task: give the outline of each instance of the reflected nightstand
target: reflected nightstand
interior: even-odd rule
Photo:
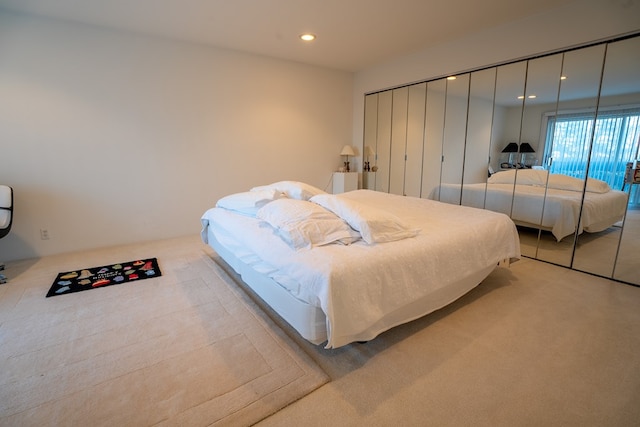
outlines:
[[[337,194],[346,192],[356,190],[358,186],[358,172],[335,172],[333,175],[333,194]]]

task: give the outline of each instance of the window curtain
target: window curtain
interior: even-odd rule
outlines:
[[[595,112],[586,112],[552,115],[548,115],[544,155],[544,160],[550,172],[564,174],[582,179],[589,163],[589,176],[606,182],[614,189],[623,189],[626,164],[638,158],[640,135],[640,107],[628,108]],[[633,188],[631,204],[639,205],[638,192]],[[590,155],[591,161],[587,163]]]

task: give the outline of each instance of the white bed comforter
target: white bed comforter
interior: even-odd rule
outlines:
[[[373,332],[373,336],[363,338],[361,332],[369,330],[382,318],[403,308],[413,301],[444,289],[450,284],[506,259],[520,257],[519,239],[514,223],[505,215],[485,210],[451,205],[445,203],[366,190],[359,190],[340,195],[350,199],[386,210],[403,219],[405,223],[421,230],[418,236],[393,242],[368,245],[362,241],[349,245],[332,244],[307,250],[294,251],[277,236],[272,229],[256,219],[219,208],[211,208],[202,217],[204,240],[208,226],[212,228],[216,239],[243,261],[288,289],[297,298],[322,309],[326,315],[328,337],[327,348],[335,348],[357,340],[372,339],[383,330]]]
[[[614,190],[604,193],[586,192],[584,202],[581,222],[580,220],[580,205],[582,201],[582,192],[555,189],[542,187],[530,185],[517,185],[509,184],[483,184],[465,184],[462,188],[462,204],[503,213],[510,215],[515,222],[529,225],[540,224],[543,228],[551,231],[558,242],[577,231],[599,232],[622,220],[626,209],[627,197],[626,193]],[[454,184],[442,184],[439,188],[439,201],[456,204],[460,203],[461,186]],[[437,195],[437,187],[430,197],[436,199]]]

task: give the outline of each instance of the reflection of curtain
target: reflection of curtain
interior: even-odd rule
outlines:
[[[638,158],[638,147],[640,139],[640,107],[599,111],[596,118],[594,112],[587,112],[552,115],[548,116],[544,155],[545,162],[550,156],[553,160],[549,170],[553,173],[560,173],[576,177],[583,178],[586,170],[589,153],[591,158],[589,165],[589,176],[607,182],[613,189],[621,189],[623,184],[626,163]],[[589,152],[592,135],[593,143]]]
[[[629,205],[636,208],[640,208],[640,184],[635,184],[633,185],[632,185],[630,190]]]

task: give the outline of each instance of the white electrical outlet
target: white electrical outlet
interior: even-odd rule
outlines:
[[[47,229],[40,229],[41,240],[49,240],[49,233]]]

